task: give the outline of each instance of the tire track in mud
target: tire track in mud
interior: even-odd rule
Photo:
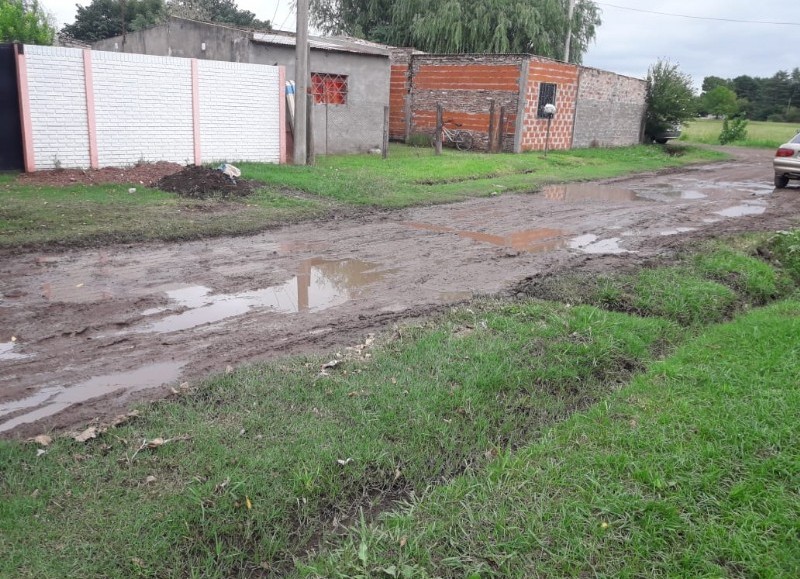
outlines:
[[[118,414],[133,401],[164,397],[175,383],[200,380],[229,366],[295,354],[313,353],[361,342],[365,335],[407,320],[426,316],[472,296],[508,291],[522,279],[583,268],[601,272],[631,265],[671,252],[690,240],[752,230],[789,228],[800,211],[800,190],[771,190],[771,151],[737,151],[737,161],[594,183],[552,187],[539,193],[482,198],[456,204],[410,209],[366,219],[362,216],[294,225],[248,237],[222,238],[176,244],[131,245],[48,253],[30,252],[3,258],[0,270],[0,436],[22,437]]]

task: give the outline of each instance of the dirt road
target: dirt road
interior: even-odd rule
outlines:
[[[237,364],[358,343],[367,334],[401,319],[423,315],[456,301],[510,289],[522,278],[568,268],[613,268],[670,250],[688,239],[743,231],[788,228],[800,214],[800,189],[772,190],[771,151],[739,151],[736,161],[616,181],[553,187],[532,195],[502,195],[462,203],[380,214],[365,218],[300,224],[249,237],[219,238],[201,242],[108,247],[103,249],[5,255],[0,271],[0,436],[21,437],[117,414],[134,400],[161,397],[181,381],[193,382]]]

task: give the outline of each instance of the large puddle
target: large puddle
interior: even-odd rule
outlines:
[[[53,415],[73,405],[123,390],[128,393],[156,387],[176,381],[185,362],[166,362],[147,365],[132,371],[96,377],[73,386],[52,386],[43,388],[30,397],[20,400],[0,404],[0,417],[27,409],[34,409],[29,412],[20,415],[0,424],[0,432],[8,431],[22,424],[30,423]]]
[[[255,309],[268,309],[277,313],[290,314],[306,311],[315,312],[339,305],[358,296],[361,289],[383,278],[388,272],[376,269],[376,264],[355,260],[327,260],[316,258],[302,262],[298,274],[281,285],[233,294],[213,294],[210,288],[203,286],[192,286],[165,292],[172,303],[168,308],[160,308],[142,312],[146,317],[171,310],[186,310],[162,318],[138,328],[136,332],[154,332],[161,333],[181,331],[243,315]]]
[[[763,214],[766,210],[766,205],[758,202],[752,202],[750,203],[746,202],[741,205],[731,207],[715,212],[716,214],[728,217],[740,217],[758,215]]]
[[[514,232],[506,235],[499,235],[480,232],[460,230],[444,226],[417,222],[405,222],[406,226],[413,229],[442,233],[453,234],[463,238],[502,247],[506,247],[520,251],[531,252],[537,252],[550,251],[564,247],[567,242],[562,238],[565,234],[564,230],[544,228]]]
[[[31,355],[14,352],[16,342],[6,342],[4,343],[0,343],[0,361],[10,361],[23,359],[31,357],[29,356]]]
[[[611,186],[599,185],[592,183],[571,183],[565,184],[552,185],[544,187],[541,192],[546,199],[553,201],[569,203],[574,203],[591,201],[600,202],[627,202],[639,199],[637,192],[630,189],[618,188]]]

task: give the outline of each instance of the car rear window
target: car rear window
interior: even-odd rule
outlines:
[[[800,144],[800,133],[799,133],[790,141],[791,143]]]

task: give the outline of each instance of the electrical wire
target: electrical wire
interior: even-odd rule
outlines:
[[[712,17],[706,17],[662,12],[622,6],[604,2],[595,2],[595,4],[625,10],[643,13],[691,19],[702,20],[736,23],[796,26],[800,26],[800,23],[796,22],[759,21]]]

